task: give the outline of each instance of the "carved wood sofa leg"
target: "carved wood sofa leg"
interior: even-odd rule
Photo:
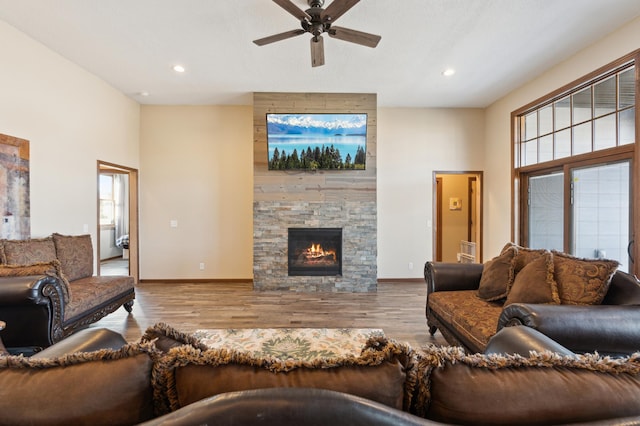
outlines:
[[[127,312],[130,313],[132,312],[134,301],[132,300],[130,301],[123,304],[123,305]]]
[[[434,336],[437,330],[437,327],[435,326],[429,326],[429,332],[431,336]]]

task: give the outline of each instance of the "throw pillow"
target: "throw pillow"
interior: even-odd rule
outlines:
[[[530,262],[546,253],[549,250],[543,249],[534,249],[525,247],[512,243],[507,243],[503,249],[503,252],[510,247],[515,247],[518,253],[514,260],[514,273],[517,275],[523,267]]]
[[[57,358],[34,359],[21,356],[10,356],[0,357],[0,411],[2,424],[79,425],[101,424],[120,425],[138,424],[154,418],[154,397],[151,386],[153,359],[157,356],[152,348],[140,345],[128,345],[119,350],[103,350],[92,352],[80,352]]]
[[[54,243],[51,237],[39,239],[15,240],[3,240],[2,263],[12,265],[27,265],[36,263],[49,262],[56,260],[56,252]]]
[[[163,352],[168,352],[170,349],[184,345],[188,345],[201,350],[207,350],[208,348],[205,344],[201,343],[200,340],[187,333],[182,332],[164,323],[158,323],[153,326],[148,328],[141,339],[141,343],[150,342],[158,349]]]
[[[619,265],[618,261],[605,259],[588,259],[578,258],[564,253],[553,251],[554,259],[555,279],[558,285],[559,295],[562,304],[583,305],[589,305],[600,304],[607,293],[612,277]]]
[[[298,387],[324,389],[347,393],[372,400],[399,409],[408,408],[416,378],[416,373],[413,352],[408,346],[389,341],[384,342],[378,341],[363,351],[359,357],[352,356],[331,358],[322,358],[312,361],[266,357],[262,358],[254,357],[247,353],[223,349],[213,349],[201,351],[189,345],[173,348],[155,365],[152,380],[155,395],[165,398],[164,404],[156,399],[158,413],[173,411],[208,397],[228,392],[277,387]]]
[[[61,272],[60,262],[56,260],[49,262],[44,262],[27,265],[0,265],[0,277],[9,277],[39,275],[45,275],[57,277],[60,281],[62,285],[63,298],[66,304],[70,301],[70,293],[68,281]]]
[[[537,303],[560,304],[557,285],[554,279],[554,270],[553,255],[548,252],[543,255],[536,258],[523,267],[521,271],[517,274],[505,302],[505,306],[513,303]]]
[[[60,261],[62,271],[70,282],[79,279],[93,276],[93,250],[91,238],[90,234],[73,236],[68,236],[55,233],[52,236],[58,260]]]
[[[508,247],[499,255],[484,264],[478,290],[478,297],[486,301],[495,301],[503,298],[507,296],[508,291],[512,284],[514,279],[514,275],[513,260],[517,254],[517,249],[514,247]]]

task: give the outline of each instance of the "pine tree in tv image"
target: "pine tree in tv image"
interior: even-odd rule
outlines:
[[[364,170],[366,161],[367,114],[355,114],[351,113],[337,114],[279,114],[269,113],[267,116],[268,170]]]

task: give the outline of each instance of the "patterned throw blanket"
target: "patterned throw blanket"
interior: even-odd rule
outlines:
[[[192,335],[210,348],[215,349],[223,348],[240,352],[244,352],[256,357],[262,357],[269,356],[281,359],[292,359],[308,361],[319,358],[327,358],[342,357],[350,355],[358,356],[369,338],[375,336],[385,336],[382,329],[363,329],[345,328],[341,329],[327,328],[271,328],[267,329],[204,329],[198,330]]]

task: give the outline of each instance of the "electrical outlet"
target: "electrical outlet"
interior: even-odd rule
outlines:
[[[179,227],[178,226],[178,221],[174,219],[170,220],[170,227],[175,228]]]
[[[205,263],[203,262],[202,261],[199,265],[199,269],[202,270],[206,269],[205,268]]]
[[[408,264],[408,268],[409,270],[413,270],[414,264],[413,266],[413,262],[409,262]]]

